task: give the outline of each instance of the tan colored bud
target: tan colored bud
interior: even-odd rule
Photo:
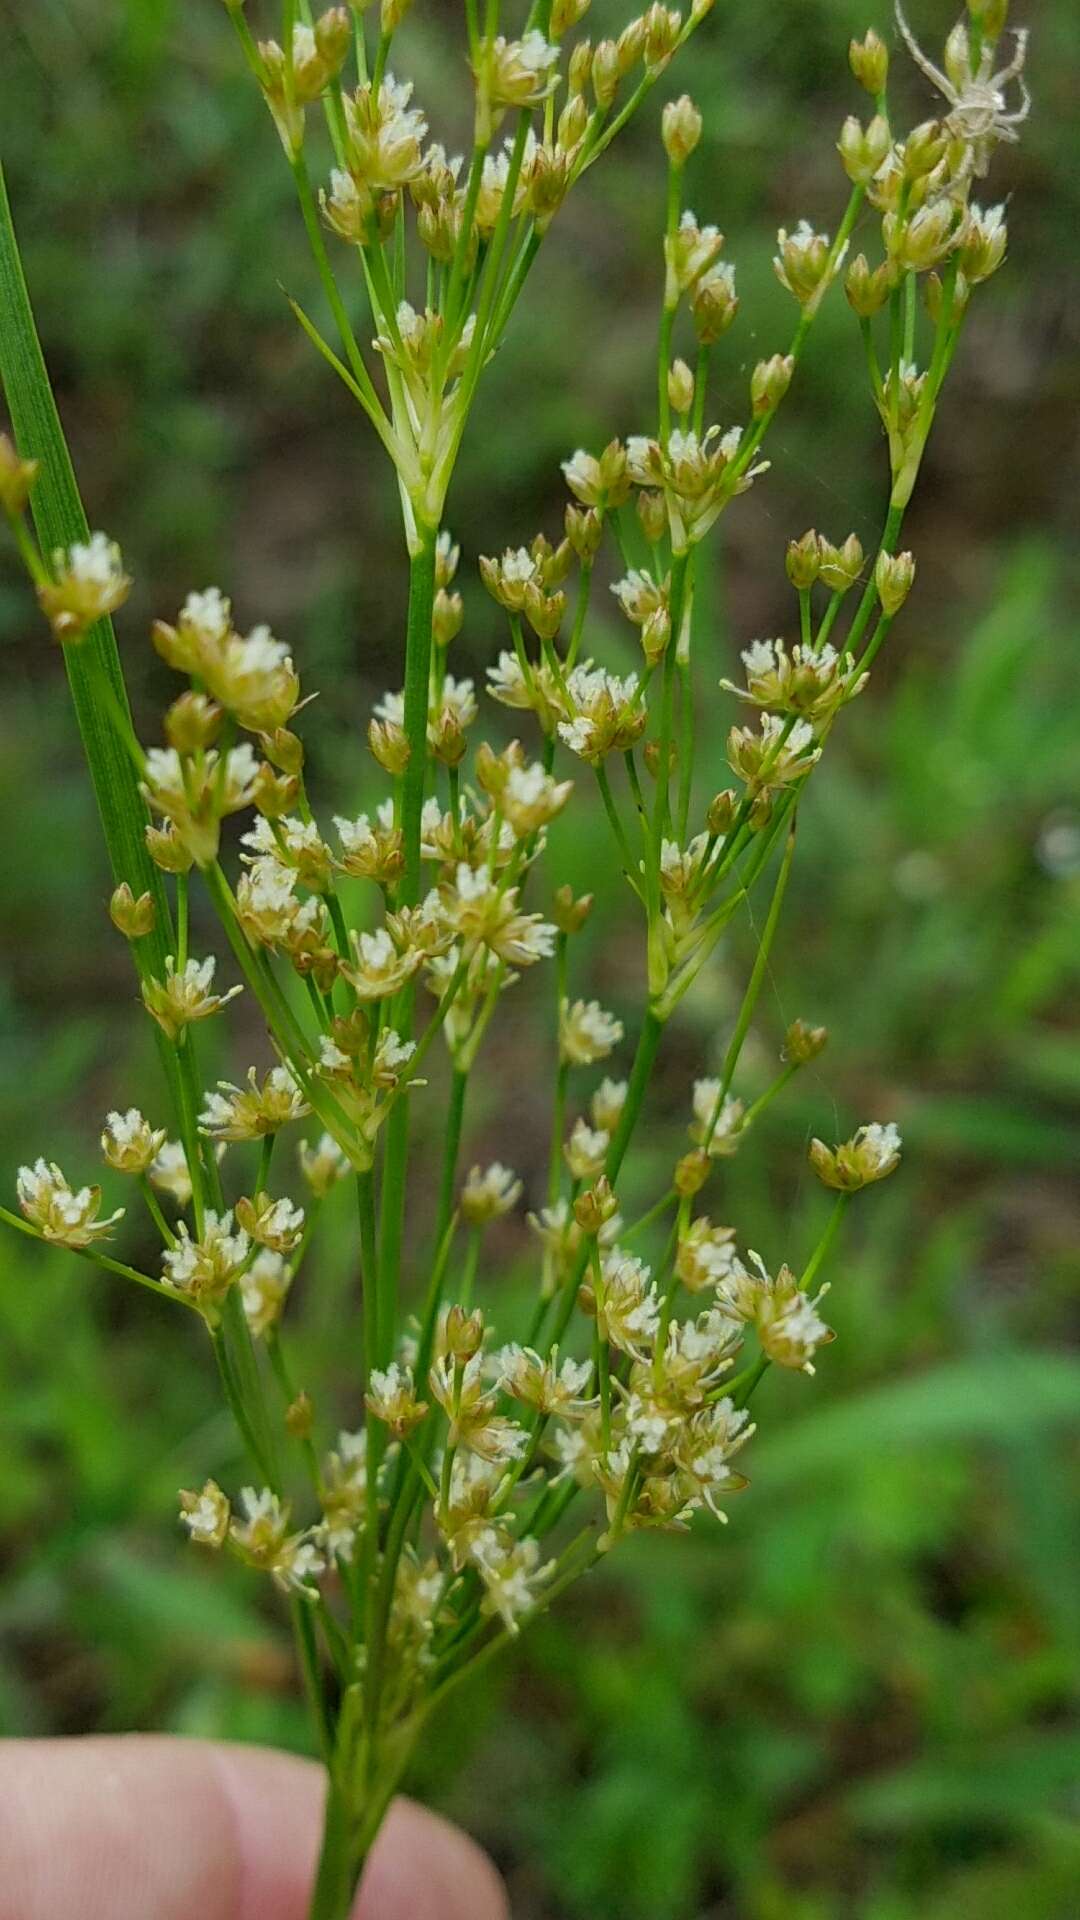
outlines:
[[[156,865],[164,871],[176,874],[188,872],[193,863],[193,856],[179,836],[171,822],[162,828],[147,826],[145,830],[145,839],[148,853]]]
[[[880,115],[876,115],[865,129],[857,117],[852,115],[844,121],[837,146],[845,171],[854,184],[866,186],[879,169],[891,148],[891,136],[887,121]]]
[[[872,271],[864,253],[859,253],[851,263],[845,277],[845,293],[851,307],[860,318],[871,318],[886,305],[891,291],[888,270],[884,263]]]
[[[758,794],[754,799],[749,812],[748,819],[751,830],[755,832],[761,831],[770,822],[774,809],[774,794],[767,789]]]
[[[559,931],[567,935],[578,932],[584,925],[592,909],[594,897],[591,893],[575,898],[572,888],[567,884],[557,888],[552,905],[552,918]]]
[[[287,728],[279,727],[272,732],[260,734],[260,744],[264,753],[273,764],[287,774],[300,774],[304,763],[304,752],[303,743],[297,735]]]
[[[789,388],[794,373],[795,363],[791,355],[776,354],[767,360],[759,361],[753,371],[751,378],[751,403],[754,416],[760,418],[777,407]]]
[[[939,324],[944,310],[944,287],[940,276],[934,271],[926,276],[924,286],[925,304],[930,318],[935,326]],[[951,317],[955,320],[963,314],[970,296],[969,287],[964,275],[958,272],[954,280],[951,307]]]
[[[734,290],[734,273],[729,265],[708,271],[697,280],[691,292],[691,316],[699,342],[704,345],[715,344],[730,327],[737,314],[739,302]]]
[[[641,16],[628,23],[620,35],[617,44],[618,75],[620,79],[628,74],[641,58],[644,50],[646,27],[645,17]]]
[[[294,811],[300,791],[300,784],[298,776],[278,774],[268,763],[264,762],[259,766],[254,782],[253,801],[257,811],[268,819],[282,818]]]
[[[738,804],[737,795],[733,789],[726,789],[717,793],[710,802],[706,814],[706,823],[709,833],[715,836],[726,835],[734,819]]]
[[[599,548],[602,536],[602,522],[596,510],[592,508],[585,509],[568,502],[565,512],[564,521],[567,539],[575,555],[583,565],[591,565]]]
[[[457,592],[451,593],[441,586],[437,591],[434,598],[432,628],[435,644],[443,649],[449,646],[462,627],[464,615],[462,596]]]
[[[483,1341],[484,1327],[483,1313],[478,1309],[469,1312],[458,1303],[449,1308],[445,1319],[443,1336],[446,1350],[456,1361],[467,1363],[479,1351]]]
[[[699,143],[703,126],[702,115],[689,96],[685,94],[679,98],[666,104],[662,116],[662,139],[669,160],[674,167],[681,168]]]
[[[114,925],[123,936],[130,940],[141,938],[153,930],[156,920],[156,907],[150,892],[144,892],[137,899],[126,881],[119,884],[111,895],[109,906],[109,914]]]
[[[687,1151],[677,1163],[674,1172],[673,1183],[679,1195],[684,1198],[691,1198],[701,1191],[708,1179],[711,1169],[710,1156],[702,1147]]]
[[[646,769],[652,779],[656,779],[661,763],[661,750],[660,741],[650,740],[645,745],[643,751],[643,758]],[[677,750],[673,741],[669,746],[668,761],[669,776],[675,767],[677,762]]]
[[[592,60],[591,77],[594,94],[598,107],[606,111],[613,104],[621,75],[618,47],[613,40],[605,39],[597,45]]]
[[[393,34],[411,9],[414,0],[381,0],[380,15],[380,25],[382,36],[388,36]]]
[[[285,1410],[284,1420],[287,1431],[295,1438],[302,1440],[309,1438],[313,1430],[314,1418],[314,1409],[310,1397],[306,1391],[301,1391]]]
[[[785,562],[788,577],[792,585],[799,591],[806,591],[813,587],[821,570],[821,541],[815,530],[811,529],[797,540],[792,539],[787,548]]]
[[[581,40],[574,46],[569,59],[567,71],[567,89],[570,99],[583,94],[590,78],[593,59],[593,49],[589,40]]]
[[[666,607],[658,607],[641,626],[641,645],[647,663],[654,667],[660,662],[667,650],[671,637],[671,624],[670,613]]]
[[[9,435],[0,432],[0,510],[13,518],[22,514],[39,471],[40,461],[21,459]]]
[[[442,709],[429,738],[430,750],[435,758],[447,767],[459,765],[467,751],[468,744],[465,732],[458,717],[449,709]]]
[[[875,568],[875,583],[883,611],[887,616],[892,617],[900,610],[909,594],[915,578],[916,564],[914,557],[909,550],[896,555],[880,553]]]
[[[347,6],[339,6],[326,10],[314,24],[314,38],[320,56],[331,74],[338,72],[343,64],[352,44],[352,24]]]
[[[565,612],[566,600],[562,592],[547,594],[532,581],[526,585],[524,610],[527,620],[541,640],[552,641],[558,633]]]
[[[854,77],[871,95],[878,97],[885,89],[889,68],[889,55],[885,43],[874,30],[869,29],[862,41],[852,38],[849,48],[849,61]]]
[[[637,494],[637,514],[646,539],[650,546],[655,546],[662,539],[667,527],[667,511],[663,493],[644,489]]]
[[[351,1059],[359,1059],[367,1053],[370,1033],[370,1021],[364,1009],[358,1006],[347,1015],[337,1015],[331,1023],[331,1036],[336,1046]]]
[[[394,776],[402,774],[408,764],[410,756],[410,745],[404,730],[398,725],[373,718],[369,724],[368,733],[369,748],[379,765],[387,772]]]
[[[795,1019],[787,1029],[781,1057],[791,1063],[801,1066],[806,1064],[822,1052],[828,1041],[828,1029],[823,1026],[811,1026],[801,1019]]]
[[[591,1238],[597,1235],[617,1211],[617,1198],[606,1175],[600,1175],[591,1188],[578,1195],[573,1206],[574,1218],[584,1234]]]
[[[588,10],[590,0],[553,0],[548,29],[553,42],[561,39],[578,24]]]
[[[189,691],[180,696],[169,708],[165,716],[164,729],[169,744],[182,754],[191,754],[210,747],[219,734],[223,716],[222,709],[206,695]]]
[[[589,113],[583,94],[579,93],[570,97],[559,118],[557,125],[557,145],[566,153],[572,153],[584,136],[588,123]],[[565,181],[560,198],[564,196],[569,182]]]
[[[863,566],[864,554],[862,546],[856,535],[852,532],[839,549],[823,538],[820,543],[821,562],[819,579],[834,592],[846,593],[857,579]]]
[[[677,358],[670,367],[667,382],[667,387],[669,402],[673,410],[679,414],[688,414],[693,405],[695,388],[694,376],[690,368],[684,360]]]
[[[661,0],[656,0],[643,17],[644,33],[643,57],[647,69],[651,72],[659,71],[667,64],[675,50],[682,22],[678,12],[663,5]]]
[[[932,172],[944,156],[948,143],[948,136],[937,120],[927,120],[911,131],[904,143],[902,165],[905,179],[912,181],[921,179]]]

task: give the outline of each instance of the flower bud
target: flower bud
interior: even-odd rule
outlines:
[[[671,626],[670,613],[666,607],[658,607],[644,622],[641,629],[641,644],[646,662],[654,668],[664,656],[671,639]]]
[[[828,1041],[828,1029],[823,1026],[810,1026],[801,1019],[795,1019],[787,1029],[781,1057],[790,1063],[803,1066],[820,1054]]]
[[[844,121],[838,143],[838,150],[846,173],[854,184],[865,186],[875,175],[890,150],[891,140],[888,124],[882,116],[876,115],[865,130],[856,116],[852,115]]]
[[[569,98],[573,98],[583,94],[590,77],[593,60],[593,50],[589,40],[582,40],[574,46],[568,63],[567,76],[567,89]]]
[[[874,30],[870,28],[861,42],[852,38],[849,48],[849,61],[854,77],[872,96],[879,96],[885,88],[889,65],[889,57],[886,45]]]
[[[730,263],[716,264],[699,277],[692,288],[690,300],[691,316],[699,343],[703,345],[715,344],[731,325],[738,311],[739,301],[734,289],[734,269]]]
[[[725,789],[715,795],[709,804],[706,814],[706,823],[709,833],[715,836],[726,835],[733,821],[738,806],[737,795],[733,789]]]
[[[447,648],[459,632],[463,623],[464,614],[462,597],[458,592],[451,593],[441,586],[434,596],[432,630],[435,644],[442,649]]]
[[[469,1312],[459,1304],[454,1304],[448,1310],[444,1324],[443,1335],[446,1351],[458,1362],[468,1362],[479,1351],[483,1340],[484,1324],[482,1312],[478,1309]]]
[[[149,856],[161,870],[175,874],[188,873],[193,863],[193,857],[170,821],[161,829],[148,825],[145,830],[145,840]]]
[[[192,754],[210,747],[219,734],[223,716],[221,708],[206,695],[189,691],[179,697],[167,711],[164,724],[165,733],[170,745],[182,754]]]
[[[692,1198],[706,1185],[711,1169],[710,1156],[702,1147],[690,1150],[679,1159],[674,1170],[673,1183],[679,1195],[684,1198]]]
[[[679,414],[687,414],[693,406],[695,386],[693,373],[684,360],[677,358],[670,367],[667,380],[667,389],[669,402],[673,410]]]
[[[625,77],[641,58],[644,50],[646,27],[645,15],[631,21],[623,30],[619,37],[616,47],[619,79]]]
[[[661,743],[656,740],[650,740],[644,745],[643,758],[645,767],[650,777],[656,779],[661,763]],[[674,741],[669,744],[668,761],[669,777],[677,762],[677,751]]]
[[[111,896],[109,904],[109,913],[115,927],[129,940],[141,938],[151,932],[156,922],[156,907],[150,892],[144,892],[136,899],[129,884],[125,881],[119,884]]]
[[[23,512],[31,489],[36,479],[41,464],[36,460],[22,460],[8,435],[0,432],[0,509],[10,517],[18,516]]]
[[[884,264],[872,271],[864,253],[859,253],[849,266],[845,279],[845,293],[851,307],[860,318],[871,318],[884,307],[889,298],[890,290],[888,270]]]
[[[820,571],[820,580],[834,592],[846,593],[858,577],[862,568],[864,556],[861,543],[854,533],[850,534],[839,549],[823,538],[820,543],[821,560]]]
[[[702,115],[688,95],[684,94],[680,98],[665,105],[662,117],[662,139],[669,160],[673,167],[681,168],[697,146],[702,132]]]
[[[903,605],[913,585],[917,565],[910,550],[896,555],[883,552],[879,555],[875,568],[875,583],[883,612],[890,617],[896,614]]]
[[[789,387],[794,373],[795,363],[791,355],[774,354],[770,359],[759,361],[753,371],[751,378],[751,404],[754,417],[759,418],[775,409],[783,398]]]
[[[565,153],[572,153],[584,137],[589,117],[587,105],[581,93],[570,97],[559,117],[557,125],[557,145]],[[564,197],[569,182],[564,178],[559,199]]]
[[[369,724],[368,733],[368,744],[373,756],[384,771],[396,776],[404,772],[410,757],[410,744],[404,730],[393,722],[386,722],[373,718]]]
[[[597,1235],[617,1211],[617,1199],[606,1175],[601,1175],[589,1189],[578,1196],[574,1202],[573,1211],[576,1222],[584,1234],[590,1237]]]
[[[268,763],[263,762],[258,769],[254,783],[252,798],[257,811],[267,819],[282,818],[294,811],[299,795],[300,784],[298,776],[277,774]]]
[[[548,29],[553,42],[561,39],[584,17],[591,0],[553,0]]]
[[[662,539],[667,527],[667,511],[663,493],[644,489],[638,493],[636,505],[639,521],[648,544],[653,547]]]
[[[591,79],[594,93],[598,107],[606,111],[613,103],[617,90],[620,77],[620,66],[618,49],[614,40],[606,39],[597,44],[592,60]]]
[[[934,271],[926,276],[924,287],[925,303],[929,317],[935,326],[939,324],[944,310],[944,287],[940,276]],[[962,315],[969,301],[969,286],[963,274],[958,272],[954,280],[951,307],[951,315],[954,320]]]
[[[273,764],[287,774],[300,774],[304,763],[304,752],[303,743],[297,735],[285,727],[279,727],[272,732],[259,734],[260,744],[264,753]]]
[[[602,521],[594,508],[580,508],[569,502],[566,508],[564,521],[567,541],[579,561],[584,565],[590,565],[598,551],[602,536]]]
[[[786,553],[785,564],[788,577],[792,585],[799,591],[806,591],[813,587],[821,571],[821,541],[815,530],[809,529],[800,539],[789,542]]]
[[[771,790],[765,789],[754,798],[748,817],[749,826],[754,833],[760,831],[770,823],[774,809],[774,796]]]
[[[948,145],[948,137],[938,120],[928,120],[913,129],[903,144],[902,155],[903,173],[906,180],[913,181],[920,180],[933,171],[943,157]]]
[[[314,1419],[314,1409],[310,1397],[306,1391],[301,1391],[285,1410],[284,1421],[287,1431],[295,1438],[302,1440],[309,1438],[313,1429]]]
[[[675,50],[682,22],[678,12],[663,5],[660,0],[656,0],[643,17],[644,38],[643,53],[646,70],[654,73],[666,66]]]
[[[575,933],[583,927],[592,909],[594,897],[591,893],[575,898],[571,887],[564,884],[557,889],[552,903],[552,918],[559,931],[568,935]]]

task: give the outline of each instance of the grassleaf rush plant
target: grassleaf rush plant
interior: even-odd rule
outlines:
[[[144,748],[133,729],[110,622],[130,588],[118,546],[86,527],[36,340],[5,198],[0,209],[3,375],[16,439],[0,442],[0,504],[67,666],[115,876],[110,916],[130,947],[169,1083],[169,1125],[132,1108],[106,1116],[100,1147],[110,1172],[136,1188],[162,1244],[159,1271],[143,1272],[105,1252],[125,1212],[42,1157],[20,1170],[10,1226],[82,1256],[202,1320],[253,1476],[235,1495],[212,1481],[179,1497],[191,1540],[271,1575],[287,1600],[329,1787],[314,1920],[346,1915],[371,1843],[425,1721],[446,1696],[633,1529],[683,1528],[740,1489],[754,1387],[770,1365],[806,1374],[828,1340],[820,1275],[853,1195],[891,1173],[900,1159],[897,1127],[872,1121],[838,1147],[814,1140],[809,1159],[836,1201],[821,1240],[791,1267],[752,1251],[701,1207],[717,1161],[742,1149],[762,1112],[826,1043],[825,1030],[794,1022],[774,1082],[749,1107],[738,1098],[739,1066],[783,908],[802,796],[843,708],[860,693],[916,574],[900,532],[971,295],[1005,257],[1004,210],[975,203],[975,184],[1026,113],[1023,34],[1002,51],[1007,0],[972,0],[934,66],[896,9],[900,36],[943,99],[942,115],[900,135],[889,112],[887,46],[872,30],[849,53],[873,111],[844,121],[837,147],[851,190],[832,238],[802,222],[779,233],[775,269],[799,314],[789,344],[754,366],[746,396],[734,390],[722,349],[740,304],[720,232],[688,210],[684,188],[703,118],[686,94],[662,109],[667,189],[653,430],[567,457],[564,532],[479,561],[508,633],[485,690],[527,735],[469,747],[480,709],[474,685],[447,670],[463,611],[444,503],[485,369],[510,324],[552,220],[710,13],[654,5],[613,40],[573,39],[588,0],[536,0],[517,38],[502,32],[498,0],[465,0],[475,128],[468,160],[448,158],[390,57],[407,0],[384,0],[374,34],[358,4],[311,16],[305,0],[284,0],[278,39],[256,39],[240,0],[225,0],[239,48],[277,128],[336,337],[296,306],[297,320],[383,446],[400,500],[409,572],[402,683],[376,706],[367,739],[383,785],[367,811],[323,831],[305,789],[301,681],[288,646],[261,625],[242,635],[220,590],[195,591],[152,641],[187,686],[165,713],[164,744]],[[851,304],[889,460],[888,505],[877,553],[809,531],[787,548],[796,638],[755,640],[744,651],[745,684],[719,686],[753,711],[728,734],[732,787],[704,797],[695,781],[695,733],[716,723],[715,666],[694,605],[697,552],[727,507],[768,471],[764,444],[835,280]],[[528,1221],[537,1269],[528,1323],[500,1326],[489,1229],[523,1199],[516,1172],[463,1155],[469,1091],[489,1026],[524,969],[551,967],[551,1018],[535,1036],[533,1087],[553,1079],[548,1180]],[[772,892],[720,1073],[692,1087],[689,1146],[645,1214],[624,1221],[619,1194],[667,1024],[760,882]],[[592,906],[547,870],[546,829],[594,781],[641,930],[641,999],[632,1029],[576,989],[573,943]],[[320,1394],[298,1389],[289,1352],[288,1301],[338,1183],[352,1187],[360,1286],[357,1383],[350,1424],[329,1447]],[[203,1084],[194,1030],[244,992],[259,1005],[270,1047],[239,1083]],[[431,1181],[410,1156],[410,1111],[428,1092],[434,1049],[449,1054],[442,1158],[430,1234],[406,1236],[407,1205]],[[618,554],[614,596],[641,639],[638,671],[614,676],[589,653],[594,585],[605,540]],[[193,875],[220,918],[230,979],[188,939]],[[284,1130],[298,1127],[303,1206],[289,1192]],[[330,169],[316,189],[308,153],[321,114]],[[222,822],[247,813],[237,861],[223,855]],[[626,1079],[607,1067],[625,1040],[633,1053]],[[858,226],[873,253],[848,254]]]

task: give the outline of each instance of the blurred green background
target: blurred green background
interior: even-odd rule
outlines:
[[[999,153],[990,198],[1010,197],[1010,258],[973,310],[906,529],[920,577],[869,693],[845,716],[802,810],[800,860],[742,1077],[751,1094],[769,1078],[786,1021],[798,1014],[830,1025],[830,1048],[724,1174],[718,1211],[774,1261],[812,1246],[826,1203],[805,1172],[806,1137],[896,1117],[907,1144],[901,1175],[853,1209],[829,1304],[839,1335],[814,1380],[767,1379],[730,1528],[632,1543],[433,1728],[413,1783],[486,1841],[506,1873],[519,1920],[1064,1920],[1080,1908],[1076,1447],[1080,1106],[1080,779],[1076,525],[1080,380],[1080,26],[1073,0],[1030,0],[1032,115],[1021,146]],[[0,140],[36,310],[92,521],[120,539],[138,585],[119,627],[138,718],[150,739],[169,684],[144,638],[148,620],[212,579],[293,644],[307,687],[325,690],[305,727],[318,795],[354,808],[372,785],[361,737],[373,697],[399,676],[404,581],[394,502],[372,443],[293,324],[280,288],[319,306],[282,159],[214,0],[41,0],[8,16]],[[202,1344],[171,1315],[7,1237],[0,1251],[0,1726],[19,1733],[146,1727],[306,1744],[283,1624],[263,1589],[186,1551],[172,1522],[177,1485],[240,1472]],[[0,806],[5,823],[0,941],[0,1167],[45,1150],[88,1174],[107,1107],[153,1101],[154,1051],[104,906],[108,883],[60,665],[13,566],[0,567]],[[567,207],[482,396],[451,503],[468,612],[454,667],[480,674],[502,635],[475,573],[476,555],[559,527],[559,457],[649,424],[663,196],[657,98]],[[833,226],[846,191],[832,148],[842,115],[864,105],[845,68],[847,38],[871,23],[894,38],[882,0],[722,0],[662,96],[689,84],[707,116],[689,199],[725,229],[744,304],[720,353],[721,419],[733,417],[752,361],[786,342],[792,315],[769,265],[776,225],[803,216]],[[720,782],[730,704],[714,685],[751,637],[790,626],[783,547],[807,526],[874,539],[883,506],[883,454],[844,300],[827,304],[770,444],[773,473],[726,517],[709,588],[703,791]],[[651,1196],[681,1143],[689,1078],[719,1058],[755,936],[747,922],[690,1003],[668,1047],[634,1180]],[[630,1009],[640,958],[599,818],[575,808],[556,858],[624,932],[582,939],[576,984]],[[527,998],[493,1043],[465,1160],[500,1150],[511,1098],[516,1160],[535,1196],[542,1184],[546,1115],[531,1106]],[[346,1387],[349,1329],[358,1326],[347,1209],[334,1211],[295,1311],[304,1371]],[[418,1],[407,60],[426,101],[466,100],[457,20]],[[487,1301],[508,1321],[522,1299],[521,1242],[511,1238]],[[913,26],[939,47],[952,9],[911,0]],[[266,1057],[242,1015],[220,1070]],[[898,90],[913,118],[934,111],[928,88],[909,71]],[[629,641],[603,612],[597,642],[612,659]]]

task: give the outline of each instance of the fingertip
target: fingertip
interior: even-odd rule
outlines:
[[[490,1859],[477,1844],[451,1823],[404,1798],[394,1802],[371,1853],[354,1913],[354,1920],[510,1920],[504,1884]]]

